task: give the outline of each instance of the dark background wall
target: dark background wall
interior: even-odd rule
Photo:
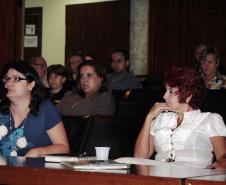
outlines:
[[[21,52],[22,46],[22,19],[23,1],[21,0],[1,0],[0,3],[0,68],[1,70],[3,64],[11,60],[16,59],[20,59],[22,56]]]
[[[191,65],[194,59],[193,53],[195,46],[201,43],[217,47],[221,54],[221,62],[226,66],[226,0],[164,0],[150,0],[149,31],[149,54],[148,69],[149,73],[156,73],[163,74],[166,69],[172,65]],[[100,57],[101,61],[106,62],[107,56],[114,48],[122,48],[129,49],[129,17],[130,13],[129,8],[130,4],[129,0],[124,1],[122,0],[115,3],[111,2],[105,3],[91,3],[86,5],[66,6],[66,52],[65,59],[77,50],[83,50],[87,52],[93,51]],[[6,62],[13,59],[22,58],[22,28],[23,0],[0,0],[0,68]]]
[[[222,63],[226,66],[226,0],[150,0],[149,39],[149,73],[163,73],[170,65],[190,65],[194,60],[194,50],[196,46],[201,43],[217,47],[221,53]]]

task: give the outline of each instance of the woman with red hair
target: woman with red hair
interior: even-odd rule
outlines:
[[[156,151],[155,159],[157,160],[169,162],[179,162],[188,165],[205,168],[207,167],[216,168],[221,168],[226,169],[226,128],[223,119],[219,114],[206,112],[207,113],[203,113],[198,109],[202,102],[205,89],[204,81],[203,80],[195,69],[188,67],[175,67],[170,69],[165,78],[165,83],[166,91],[164,95],[165,102],[157,103],[153,106],[146,117],[143,127],[137,139],[135,147],[135,157],[146,158],[150,158]],[[213,151],[217,161],[213,164]]]

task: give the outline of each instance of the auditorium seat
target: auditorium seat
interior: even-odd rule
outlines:
[[[62,116],[62,118],[65,128],[69,143],[70,147],[70,155],[72,155],[76,156],[79,154],[79,150],[84,133],[88,122],[88,118],[84,118],[81,116]]]
[[[140,102],[122,101],[118,101],[117,104],[117,110],[116,115],[120,117],[135,118],[135,119],[144,120],[144,119],[149,111],[151,107],[148,103]]]
[[[130,117],[140,119],[144,119],[152,106],[153,106],[155,102],[161,102],[165,101],[163,99],[164,91],[162,90],[151,90],[133,89],[135,90],[131,90],[126,99],[117,101],[117,110],[116,115],[122,117]]]
[[[86,129],[86,132],[82,142],[80,150],[80,154],[85,153],[88,155],[95,155],[95,151],[94,146],[107,146],[111,147],[109,158],[112,159],[125,156],[133,156],[135,142],[138,135],[141,127],[143,123],[138,120],[134,119],[122,118],[115,116],[103,116],[97,115],[89,119],[89,123]]]
[[[152,90],[136,89],[132,89],[127,99],[127,101],[134,102],[145,103],[151,106],[153,106],[155,102],[163,102],[164,100],[163,101],[163,96],[165,92],[165,89]]]
[[[221,89],[219,90],[207,90],[205,98],[203,103],[200,108],[203,112],[211,112],[220,114],[223,118],[226,125],[226,91],[225,89]]]

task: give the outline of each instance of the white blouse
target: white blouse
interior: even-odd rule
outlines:
[[[156,160],[169,161],[181,161],[195,163],[200,164],[200,166],[207,166],[212,163],[213,155],[213,148],[209,137],[220,136],[226,136],[226,127],[222,118],[219,114],[213,113],[203,113],[199,110],[195,110],[190,112],[185,112],[183,120],[180,126],[177,127],[177,113],[171,112],[161,113],[156,119],[152,121],[151,126],[150,134],[153,135],[154,139],[155,148],[157,153],[155,157]]]

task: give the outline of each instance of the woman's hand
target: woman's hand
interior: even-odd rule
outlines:
[[[216,169],[226,169],[226,153],[221,159],[215,162],[211,165],[210,164],[209,168]]]
[[[160,113],[164,111],[168,111],[169,110],[169,106],[165,103],[162,103],[156,102],[152,108],[150,110],[146,118],[149,122],[159,115]]]

